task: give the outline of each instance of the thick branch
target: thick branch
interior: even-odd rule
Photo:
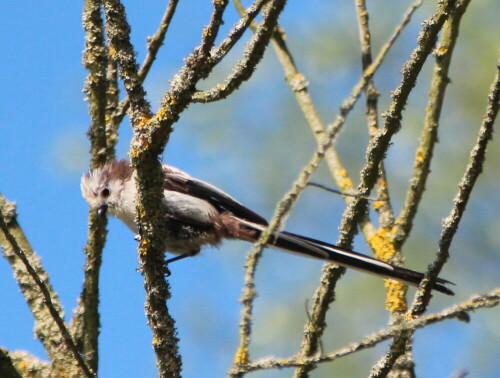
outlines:
[[[106,119],[108,103],[108,85],[107,70],[109,65],[107,46],[105,45],[103,21],[101,15],[101,0],[86,0],[82,18],[85,35],[85,48],[83,61],[88,74],[84,90],[88,98],[91,122],[88,134],[91,146],[91,160],[90,165],[92,169],[102,165],[108,160],[114,157],[114,144],[108,149],[108,132],[106,126]],[[107,218],[98,217],[95,211],[89,211],[87,244],[84,249],[86,254],[84,283],[78,307],[74,310],[74,317],[72,321],[72,330],[76,340],[81,349],[86,361],[94,372],[98,372],[98,339],[100,326],[99,305],[99,276],[102,259],[102,253],[106,239],[107,232],[106,228]]]
[[[22,378],[21,374],[15,368],[12,360],[11,357],[7,351],[2,348],[0,348],[0,376],[2,377],[15,378]]]
[[[138,74],[140,80],[142,84],[147,76],[159,50],[162,45],[174,14],[179,0],[170,0],[157,30],[148,40],[148,52],[142,64]],[[120,124],[128,109],[130,104],[128,95],[120,103],[116,109],[112,114],[113,124],[118,125]]]
[[[153,346],[155,353],[160,377],[180,377],[182,362],[178,350],[178,341],[174,321],[167,310],[166,301],[170,296],[169,286],[164,278],[163,259],[163,251],[158,249],[156,245],[151,245],[144,251],[144,245],[150,240],[149,232],[144,232],[139,251],[145,283],[146,299],[145,309],[148,322],[153,334]],[[114,57],[118,63],[118,71],[127,92],[130,103],[129,115],[136,135],[141,132],[152,116],[149,104],[146,100],[142,84],[142,80],[139,76],[133,47],[130,42],[130,28],[126,19],[125,10],[122,4],[116,0],[106,0],[104,4],[107,26],[108,39],[110,47],[114,52]],[[142,195],[152,188],[155,193],[157,203],[163,195],[162,184],[163,177],[156,170],[156,175],[143,174],[148,171],[141,165],[138,170],[139,186],[138,207],[143,205]],[[161,214],[150,214],[146,211],[140,213],[139,224],[143,231],[145,222],[142,218],[154,222],[161,218]],[[161,211],[163,207],[155,205],[156,211]],[[142,185],[146,185],[146,190]]]
[[[104,0],[103,3],[106,19],[106,28],[108,43],[110,50],[110,57],[118,62],[118,69],[130,102],[130,108],[129,115],[133,125],[150,118],[152,114],[150,109],[150,105],[146,100],[141,78],[138,73],[138,65],[135,58],[135,52],[130,40],[130,27],[126,19],[125,9],[119,0]]]
[[[35,319],[35,333],[43,344],[47,353],[51,359],[56,373],[69,372],[76,374],[74,360],[86,377],[95,377],[80,354],[64,322],[63,317],[62,307],[56,294],[48,283],[48,275],[42,268],[39,258],[35,254],[16,220],[15,207],[12,203],[7,202],[4,197],[0,195],[0,242],[4,254],[13,268],[14,275],[32,312]]]

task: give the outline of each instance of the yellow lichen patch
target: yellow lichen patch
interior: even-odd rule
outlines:
[[[373,205],[373,209],[377,210],[381,208],[385,203],[385,201],[374,201],[372,207]]]
[[[139,218],[141,219],[145,217],[146,217],[146,213],[143,207],[142,206],[138,206],[136,211]],[[138,194],[135,201],[141,201],[142,196],[141,198]]]
[[[388,261],[391,257],[395,255],[396,251],[393,243],[393,239],[395,234],[396,228],[380,228],[370,237],[367,240],[369,244],[374,251],[375,257],[379,259],[384,261]]]
[[[168,93],[166,97],[162,102],[163,106],[161,107],[163,108],[167,106],[175,106],[177,103],[177,101],[175,97],[169,94]]]
[[[234,362],[237,365],[243,365],[248,364],[249,358],[248,348],[244,347],[239,347],[235,355]]]
[[[145,256],[148,254],[148,250],[150,245],[149,241],[142,239],[139,246],[138,251],[140,255],[141,256]]]
[[[337,169],[336,172],[337,175],[343,177],[347,177],[347,171],[344,169]]]
[[[150,239],[146,237],[142,237],[142,234],[141,236],[140,242],[139,244],[138,251],[141,256],[144,256],[148,254],[148,250],[150,249],[151,245]]]
[[[377,126],[375,125],[370,125],[369,127],[369,131],[371,136],[374,137],[375,135],[379,130]]]
[[[293,80],[303,80],[305,79],[304,75],[303,75],[300,73],[296,73],[293,78]]]
[[[395,232],[397,231],[397,227],[389,228],[384,228],[380,227],[374,235],[368,238],[368,242],[374,251],[375,257],[386,262],[397,253],[393,243]],[[397,312],[406,311],[407,306],[405,297],[407,289],[406,285],[400,282],[392,280],[385,280],[385,285],[387,292],[385,308],[392,312]]]
[[[343,190],[353,188],[354,186],[351,180],[348,176],[347,171],[344,169],[338,169],[336,170],[336,174],[338,177],[338,186]]]
[[[421,165],[425,160],[427,155],[421,150],[423,149],[418,149],[416,154],[415,161],[415,165]]]
[[[407,310],[406,295],[407,290],[407,286],[400,282],[392,280],[385,280],[385,286],[387,290],[387,293],[385,307],[388,310],[392,312],[402,312]]]
[[[168,111],[165,107],[161,107],[157,112],[155,118],[159,121],[166,120],[168,117]]]
[[[132,159],[134,158],[138,158],[140,154],[148,149],[150,145],[150,141],[148,137],[141,135],[139,135],[132,139],[129,155]]]
[[[141,150],[137,148],[137,146],[132,145],[130,150],[128,154],[131,159],[135,159],[138,158],[141,152]]]
[[[418,317],[418,315],[414,315],[411,311],[409,311],[405,313],[405,319],[408,321],[410,321]]]
[[[142,116],[136,121],[135,126],[138,127],[142,127],[146,126],[151,122],[152,118],[148,116]]]
[[[15,364],[17,369],[21,371],[27,370],[26,369],[28,366],[26,362],[22,360],[20,360]]]
[[[377,183],[379,188],[379,191],[383,189],[387,189],[388,185],[387,184],[387,180],[383,177],[379,179]]]
[[[344,179],[339,180],[339,187],[344,188],[344,189],[349,188],[349,189],[354,187],[354,186],[350,178],[348,177],[342,178]]]
[[[446,47],[439,47],[439,48],[435,50],[435,54],[436,56],[440,56],[446,54],[448,52],[448,48]]]
[[[277,28],[277,30],[279,33],[282,39],[285,41],[287,40],[287,38],[285,30],[282,28]]]

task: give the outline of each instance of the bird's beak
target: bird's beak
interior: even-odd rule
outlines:
[[[103,216],[106,214],[108,207],[108,205],[101,205],[101,206],[97,208],[97,214],[102,217]]]

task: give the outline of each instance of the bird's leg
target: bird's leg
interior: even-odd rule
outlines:
[[[178,255],[172,258],[165,260],[165,265],[168,265],[172,263],[173,262],[178,261],[185,258],[193,256],[197,254],[187,253],[183,253],[185,254]]]
[[[166,272],[165,275],[168,277],[171,273],[168,267],[173,262],[181,260],[188,257],[192,257],[200,253],[200,248],[198,248],[198,249],[184,253],[178,255],[172,258],[164,260],[164,268]]]

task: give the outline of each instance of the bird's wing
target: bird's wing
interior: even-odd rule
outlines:
[[[267,221],[261,216],[244,206],[231,196],[220,189],[204,181],[197,179],[174,167],[167,165],[163,165],[163,169],[165,174],[165,189],[171,191],[182,193],[206,201],[220,211],[228,211],[238,218],[262,225],[267,225]]]

